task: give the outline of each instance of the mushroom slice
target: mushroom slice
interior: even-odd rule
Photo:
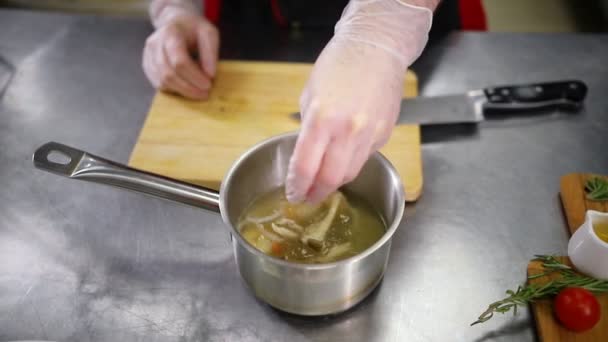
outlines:
[[[343,255],[349,251],[351,247],[351,242],[347,242],[331,247],[326,255],[321,256],[316,259],[316,261],[321,262],[328,262],[333,261],[337,258]]]
[[[295,240],[299,238],[299,234],[289,229],[282,226],[280,226],[272,222],[271,226],[272,230],[283,238]]]
[[[314,248],[314,244],[318,244],[312,240],[323,243],[326,235],[336,215],[337,210],[340,204],[344,197],[340,192],[335,192],[331,197],[331,202],[329,210],[326,216],[320,221],[313,223],[305,228],[301,240],[303,243],[308,245]]]

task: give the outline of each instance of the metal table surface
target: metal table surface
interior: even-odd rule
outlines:
[[[255,300],[238,277],[227,234],[218,215],[132,193],[58,177],[33,169],[30,156],[36,147],[48,141],[62,142],[123,163],[127,161],[154,93],[140,69],[141,48],[152,28],[142,19],[87,16],[0,10],[0,54],[15,65],[16,73],[0,104],[0,340],[115,341],[524,341],[536,339],[529,311],[523,310],[516,316],[498,316],[483,325],[468,326],[491,302],[502,297],[505,290],[524,282],[527,262],[537,253],[566,253],[567,236],[557,194],[560,175],[578,171],[607,173],[608,90],[608,36],[585,34],[456,34],[428,49],[414,67],[420,77],[422,94],[431,95],[463,91],[488,85],[570,78],[583,79],[590,86],[584,113],[573,115],[556,112],[537,118],[486,122],[473,132],[425,132],[423,151],[425,186],[422,199],[407,208],[404,222],[394,237],[389,268],[380,288],[353,310],[333,317],[307,318],[280,313]],[[258,57],[311,60],[315,54],[295,54],[270,49]]]

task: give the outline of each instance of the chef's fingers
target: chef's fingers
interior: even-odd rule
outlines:
[[[289,163],[286,181],[286,198],[291,202],[300,202],[304,201],[318,172],[324,154],[330,139],[329,132],[321,127],[313,127],[318,124],[313,120],[308,120],[306,125],[303,128],[298,137],[294,151]]]
[[[313,189],[307,196],[308,201],[312,203],[317,203],[323,200],[332,193],[336,191],[343,184],[346,173],[349,167],[349,163],[352,158],[356,148],[357,139],[352,139],[350,135],[346,135],[346,139],[341,136],[336,137],[331,140],[327,147],[316,177],[313,183]]]
[[[217,28],[212,25],[201,25],[197,28],[198,52],[202,68],[208,77],[213,78],[216,74],[217,63],[219,50],[219,34]]]
[[[356,178],[365,164],[369,158],[371,154],[372,149],[369,141],[364,141],[357,146],[353,154],[351,159],[348,164],[348,167],[345,173],[344,180],[344,184],[350,183],[352,181]]]
[[[152,51],[152,47],[146,46],[142,58],[142,63],[144,72],[150,81],[154,88],[159,89],[160,85],[159,69],[156,63],[154,57],[154,52]]]
[[[308,106],[310,102],[310,97],[309,93],[308,88],[309,87],[305,86],[303,91],[300,96],[299,101],[300,115],[300,119],[303,119],[303,114],[308,110]]]
[[[193,86],[176,74],[175,70],[171,68],[168,57],[165,52],[165,50],[160,48],[156,55],[156,62],[160,69],[161,89],[167,91],[174,92],[192,99],[204,99],[208,96],[208,92],[203,91]]]
[[[200,66],[197,65],[189,53],[186,41],[180,37],[172,36],[167,38],[164,45],[165,53],[168,58],[169,65],[177,75],[182,79],[186,81],[203,93],[208,92],[211,86],[211,80],[203,72]]]

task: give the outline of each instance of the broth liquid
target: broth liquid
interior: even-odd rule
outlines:
[[[241,235],[254,246],[267,254],[297,263],[323,263],[336,261],[356,255],[367,249],[382,237],[386,231],[386,225],[381,215],[374,210],[372,206],[362,199],[348,192],[342,192],[348,204],[340,206],[325,237],[324,242],[326,248],[322,251],[316,250],[296,239],[282,241],[280,254],[271,250],[271,244],[259,238],[260,229],[266,230],[266,234],[272,233],[271,222],[255,225],[247,222],[247,217],[272,217],[286,200],[284,194],[284,188],[279,188],[255,198],[244,212],[239,221],[242,223],[240,230]],[[307,219],[296,220],[300,226],[305,227],[323,218],[327,213],[327,204],[317,214]],[[348,249],[335,257],[327,255],[327,251],[336,246],[348,244]]]

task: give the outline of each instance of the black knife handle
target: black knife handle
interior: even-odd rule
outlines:
[[[558,106],[562,105],[579,107],[586,96],[587,92],[587,86],[582,81],[576,80],[519,85],[503,86],[493,87],[482,89],[488,100],[483,109],[497,109],[508,110],[531,109],[549,106]]]

